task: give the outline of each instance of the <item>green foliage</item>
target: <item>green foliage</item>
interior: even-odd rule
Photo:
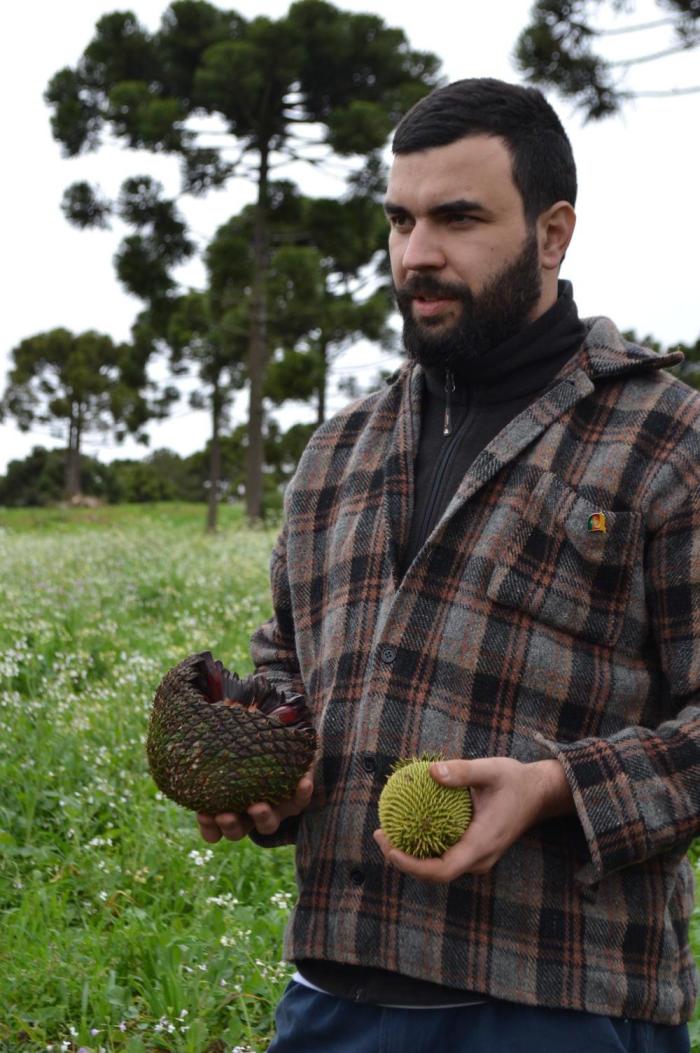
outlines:
[[[10,1053],[44,1053],[47,1046],[115,1053],[199,1053],[242,1046],[263,1053],[271,1033],[273,1008],[290,970],[280,963],[282,929],[295,893],[290,850],[262,851],[249,843],[208,846],[199,837],[193,817],[161,797],[148,775],[143,742],[152,693],[162,673],[189,652],[210,647],[242,675],[250,670],[246,641],[255,627],[268,616],[267,563],[275,531],[242,530],[238,510],[222,509],[222,532],[213,539],[202,535],[198,506],[158,506],[1,513],[0,646],[0,898],[3,914],[0,941],[0,1047]]]
[[[147,386],[144,361],[130,344],[117,344],[108,336],[91,331],[75,335],[64,329],[56,329],[24,340],[12,352],[12,365],[6,390],[0,402],[0,416],[14,417],[21,431],[28,431],[35,422],[60,426],[66,437],[69,454],[66,463],[66,492],[70,497],[79,492],[79,463],[82,440],[87,433],[112,431],[119,441],[129,432],[144,441],[146,421],[163,412],[171,397],[168,391],[160,401],[148,401],[144,393]]]
[[[684,361],[672,370],[681,379],[686,383],[700,391],[700,337],[692,344],[677,343],[671,350],[680,350],[684,355]]]
[[[110,486],[109,497],[113,502],[140,503],[183,499],[188,493],[187,478],[180,463],[180,457],[175,461],[175,455],[170,454],[165,464],[163,455],[170,451],[160,451],[160,457],[156,454],[144,461],[118,461],[108,466]],[[196,488],[195,499],[201,498],[202,486]]]
[[[364,301],[344,289],[346,280],[354,278],[385,248],[386,224],[381,206],[370,196],[351,196],[342,201],[326,198],[311,199],[299,193],[291,182],[271,182],[268,218],[271,244],[267,275],[268,337],[271,353],[266,370],[264,394],[277,405],[289,399],[308,401],[315,397],[322,401],[329,364],[335,356],[360,336],[373,340],[387,340],[386,321],[393,305],[384,285]],[[250,206],[218,229],[207,251],[211,301],[223,313],[232,339],[237,335],[243,355],[246,344],[254,265],[251,242],[255,210]]]
[[[99,19],[93,38],[74,69],[62,69],[51,80],[44,96],[52,110],[52,130],[68,156],[99,148],[103,134],[110,130],[126,147],[178,154],[182,161],[183,191],[201,194],[236,174],[254,175],[258,198],[234,236],[239,250],[226,256],[231,267],[226,282],[240,285],[243,269],[247,274],[246,299],[249,309],[224,317],[242,297],[221,302],[213,280],[208,314],[218,333],[209,346],[228,347],[232,361],[242,361],[239,345],[244,338],[250,391],[248,498],[250,517],[259,516],[264,382],[267,364],[274,350],[301,352],[288,332],[275,344],[280,328],[277,313],[270,327],[267,302],[276,190],[269,186],[270,163],[277,153],[290,160],[319,164],[306,134],[312,128],[329,153],[369,158],[369,180],[356,179],[352,196],[373,195],[378,155],[399,115],[439,82],[436,56],[411,49],[402,30],[386,26],[379,16],[342,11],[324,0],[297,0],[283,17],[246,19],[201,0],[179,0],[166,9],[159,30],[150,34],[131,12],[114,12]],[[173,247],[155,224],[146,232],[141,214],[130,215],[123,196],[116,209],[139,230],[126,238],[115,260],[120,281],[148,304],[147,318],[141,318],[142,349],[155,348],[158,339],[166,339],[176,292],[171,269],[192,251],[183,227],[173,231]],[[370,261],[377,218],[355,201],[344,218],[343,229],[354,233],[324,248],[318,226],[312,244],[345,277]],[[66,215],[80,226],[103,223],[109,207],[80,182],[69,190],[63,205]],[[240,154],[228,161],[210,147],[202,148],[193,125],[202,114],[222,120]],[[226,394],[212,378],[212,480],[217,476],[219,414],[225,412]],[[328,341],[323,337],[309,350],[321,377],[325,379]],[[180,223],[172,202],[159,201],[172,227]],[[324,413],[324,391],[319,392],[319,418]],[[328,300],[328,264],[322,272]],[[271,384],[277,393],[283,379],[279,375]],[[361,321],[346,334],[364,332]],[[190,345],[186,339],[180,343],[182,356]],[[296,281],[304,269],[298,256]],[[309,397],[298,389],[288,397]]]
[[[657,0],[659,6],[672,14],[666,21],[673,23],[673,44],[661,50],[642,46],[642,53],[636,58],[616,63],[608,60],[597,50],[607,33],[593,27],[591,21],[600,6],[600,0],[536,0],[531,11],[531,22],[519,35],[515,49],[515,64],[528,81],[556,88],[564,96],[572,99],[588,120],[598,120],[618,113],[627,101],[635,96],[635,92],[623,87],[615,66],[627,67],[654,58],[700,45],[700,6],[696,0]],[[635,27],[629,23],[618,28],[617,33],[631,32],[640,29],[655,29],[665,22],[661,20]],[[609,0],[614,11],[630,14],[636,5]]]
[[[685,344],[680,342],[664,347],[656,338],[649,334],[639,339],[633,329],[623,332],[624,338],[662,354],[680,351],[684,356],[683,361],[676,366],[670,367],[669,371],[690,386],[700,390],[700,338],[693,344]]]
[[[83,495],[113,504],[170,501],[204,502],[208,498],[210,443],[204,449],[184,458],[166,449],[155,450],[142,460],[117,459],[105,464],[86,456],[80,458],[80,488]],[[25,459],[10,461],[5,476],[0,476],[0,507],[44,507],[60,502],[64,495],[66,451],[35,447]],[[313,429],[311,424],[295,424],[284,434],[272,419],[268,424],[264,447],[266,504],[272,514],[281,507],[283,485],[291,476]],[[232,433],[221,438],[221,478],[219,484],[219,498],[230,501],[239,499],[244,493],[246,432],[245,425],[239,425]]]
[[[56,329],[24,340],[12,352],[12,364],[8,386],[3,401],[3,410],[15,418],[21,430],[28,430],[34,422],[71,421],[81,416],[86,428],[106,430],[110,423],[110,390],[119,380],[120,361],[128,352],[124,345],[115,345],[111,338],[91,331],[76,336],[65,329]]]
[[[410,48],[402,30],[387,27],[379,16],[345,12],[322,0],[299,0],[277,21],[263,16],[247,21],[234,12],[221,11],[204,0],[175,1],[164,13],[160,28],[151,35],[130,12],[115,12],[99,18],[94,36],[74,70],[62,69],[50,81],[45,97],[52,109],[52,131],[69,156],[98,147],[100,134],[107,125],[130,147],[188,153],[195,137],[183,127],[188,115],[204,112],[221,116],[245,148],[278,147],[294,136],[296,123],[322,123],[328,145],[337,152],[363,154],[383,146],[391,126],[414,101],[438,82],[438,58]]]
[[[73,184],[64,192],[61,208],[66,218],[77,227],[84,229],[93,227],[104,228],[109,226],[108,218],[112,211],[111,202],[101,196],[98,190],[82,180]]]
[[[66,450],[47,450],[42,447],[35,447],[26,458],[9,462],[5,475],[0,477],[0,506],[15,507],[43,507],[59,502],[65,495]],[[85,457],[81,459],[80,472],[81,493],[110,500],[113,493],[113,466],[104,465],[94,459]]]

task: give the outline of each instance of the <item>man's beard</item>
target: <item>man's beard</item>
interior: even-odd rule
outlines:
[[[542,286],[536,233],[533,229],[527,235],[522,249],[517,258],[489,280],[479,293],[474,295],[466,285],[442,282],[429,273],[421,274],[411,279],[400,289],[394,289],[397,304],[403,317],[403,342],[410,359],[426,367],[449,368],[459,376],[460,365],[469,363],[515,335],[528,325],[530,313],[540,298]],[[412,301],[413,296],[450,299],[460,302],[461,308],[458,319],[448,328],[440,318],[427,318],[418,323],[413,316]]]

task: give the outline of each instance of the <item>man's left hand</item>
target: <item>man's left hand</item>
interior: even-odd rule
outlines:
[[[531,827],[541,820],[574,813],[573,799],[561,764],[555,759],[526,763],[502,756],[472,760],[437,761],[431,765],[430,772],[435,780],[449,787],[469,787],[472,795],[473,817],[463,836],[439,858],[419,860],[393,847],[381,829],[374,832],[374,837],[388,862],[404,873],[430,881],[447,883],[466,873],[486,874],[517,839]]]

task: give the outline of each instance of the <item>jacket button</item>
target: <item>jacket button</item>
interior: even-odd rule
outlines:
[[[386,664],[392,664],[396,657],[397,653],[395,648],[391,646],[384,646],[381,651],[381,660]]]
[[[366,772],[371,773],[376,770],[376,761],[374,757],[369,754],[364,754],[362,762],[363,766]]]
[[[364,881],[365,877],[364,873],[360,868],[356,868],[351,871],[350,876],[352,882],[356,885],[362,885]]]

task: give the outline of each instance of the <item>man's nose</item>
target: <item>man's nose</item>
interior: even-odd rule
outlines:
[[[418,221],[414,226],[405,244],[402,260],[404,270],[416,270],[435,269],[443,267],[445,263],[445,257],[436,231],[429,226]]]

